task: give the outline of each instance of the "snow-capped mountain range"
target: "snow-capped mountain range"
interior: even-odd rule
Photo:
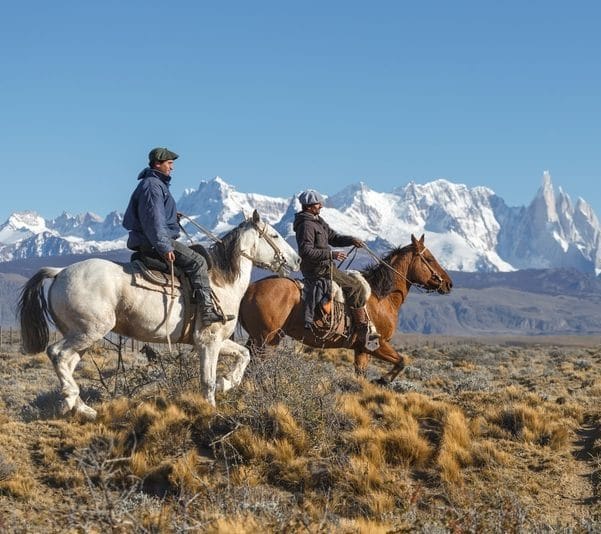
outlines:
[[[446,269],[464,271],[509,271],[528,268],[566,267],[601,274],[601,229],[598,218],[589,204],[580,197],[575,204],[561,188],[555,192],[549,172],[544,172],[541,187],[528,207],[510,207],[488,187],[468,187],[441,179],[421,185],[412,182],[389,192],[376,192],[363,183],[351,185],[327,198],[321,214],[335,231],[363,238],[371,249],[380,252],[408,243],[410,234],[426,234],[426,243]],[[113,211],[104,219],[92,213],[74,216],[64,213],[53,220],[46,220],[34,212],[19,212],[12,214],[0,228],[0,261],[67,254],[92,253],[125,248],[127,235],[122,226],[122,214]],[[187,189],[178,202],[178,209],[212,232],[220,234],[234,227],[255,208],[284,235],[294,243],[292,227],[294,215],[301,208],[295,196],[287,199],[251,193],[241,193],[217,176],[211,181],[202,181],[197,189]],[[195,241],[206,241],[206,237],[189,223],[184,226]]]

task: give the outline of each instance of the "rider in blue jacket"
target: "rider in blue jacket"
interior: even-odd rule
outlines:
[[[206,325],[231,319],[232,316],[223,317],[214,307],[211,292],[207,263],[203,256],[176,240],[180,234],[176,203],[169,189],[174,160],[178,158],[177,154],[165,148],[157,147],[149,152],[149,166],[138,174],[138,185],[132,194],[124,216],[123,225],[129,232],[127,247],[146,255],[158,257],[181,268],[189,278],[193,289],[193,298],[197,302],[202,323]]]

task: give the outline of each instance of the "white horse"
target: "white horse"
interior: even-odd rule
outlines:
[[[180,293],[175,300],[162,293],[133,285],[131,271],[126,266],[100,259],[90,259],[62,268],[46,267],[37,272],[24,286],[19,304],[23,346],[26,353],[33,354],[41,352],[47,347],[49,339],[48,317],[50,317],[64,337],[46,349],[60,381],[62,399],[61,413],[74,415],[87,420],[95,420],[97,412],[81,400],[79,388],[73,377],[73,371],[87,348],[111,331],[146,342],[163,342],[180,339],[184,330],[184,299]],[[228,233],[209,250],[214,265],[210,272],[213,290],[224,313],[238,316],[240,302],[249,285],[253,264],[281,273],[285,268],[298,271],[300,259],[296,252],[273,227],[262,221],[255,209],[252,217]],[[204,326],[197,320],[190,342],[200,358],[201,390],[206,400],[215,406],[215,390],[226,391],[240,383],[250,358],[249,350],[229,339],[236,326],[236,320]],[[216,375],[218,355],[236,356],[235,368],[218,382]],[[47,278],[53,279],[46,302],[43,285]]]

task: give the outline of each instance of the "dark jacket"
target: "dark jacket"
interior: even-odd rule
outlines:
[[[301,271],[306,278],[311,278],[327,276],[332,255],[330,245],[338,247],[352,246],[355,238],[351,236],[341,235],[332,230],[329,226],[320,216],[316,216],[308,212],[298,212],[295,217],[293,228],[296,234],[296,239],[301,260]]]
[[[138,176],[139,183],[132,195],[124,216],[123,225],[129,232],[129,237],[127,243],[128,248],[136,250],[142,247],[152,247],[162,256],[174,249],[170,241],[179,237],[179,229],[177,217],[176,203],[169,190],[171,177],[151,168],[145,168]]]

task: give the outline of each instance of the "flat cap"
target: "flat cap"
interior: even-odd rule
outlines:
[[[298,199],[301,205],[310,205],[319,203],[323,204],[324,200],[320,193],[313,189],[309,189],[299,194]]]
[[[151,163],[157,161],[162,162],[160,161],[174,160],[178,158],[178,154],[175,153],[164,147],[156,147],[151,150],[148,155],[149,161]]]

